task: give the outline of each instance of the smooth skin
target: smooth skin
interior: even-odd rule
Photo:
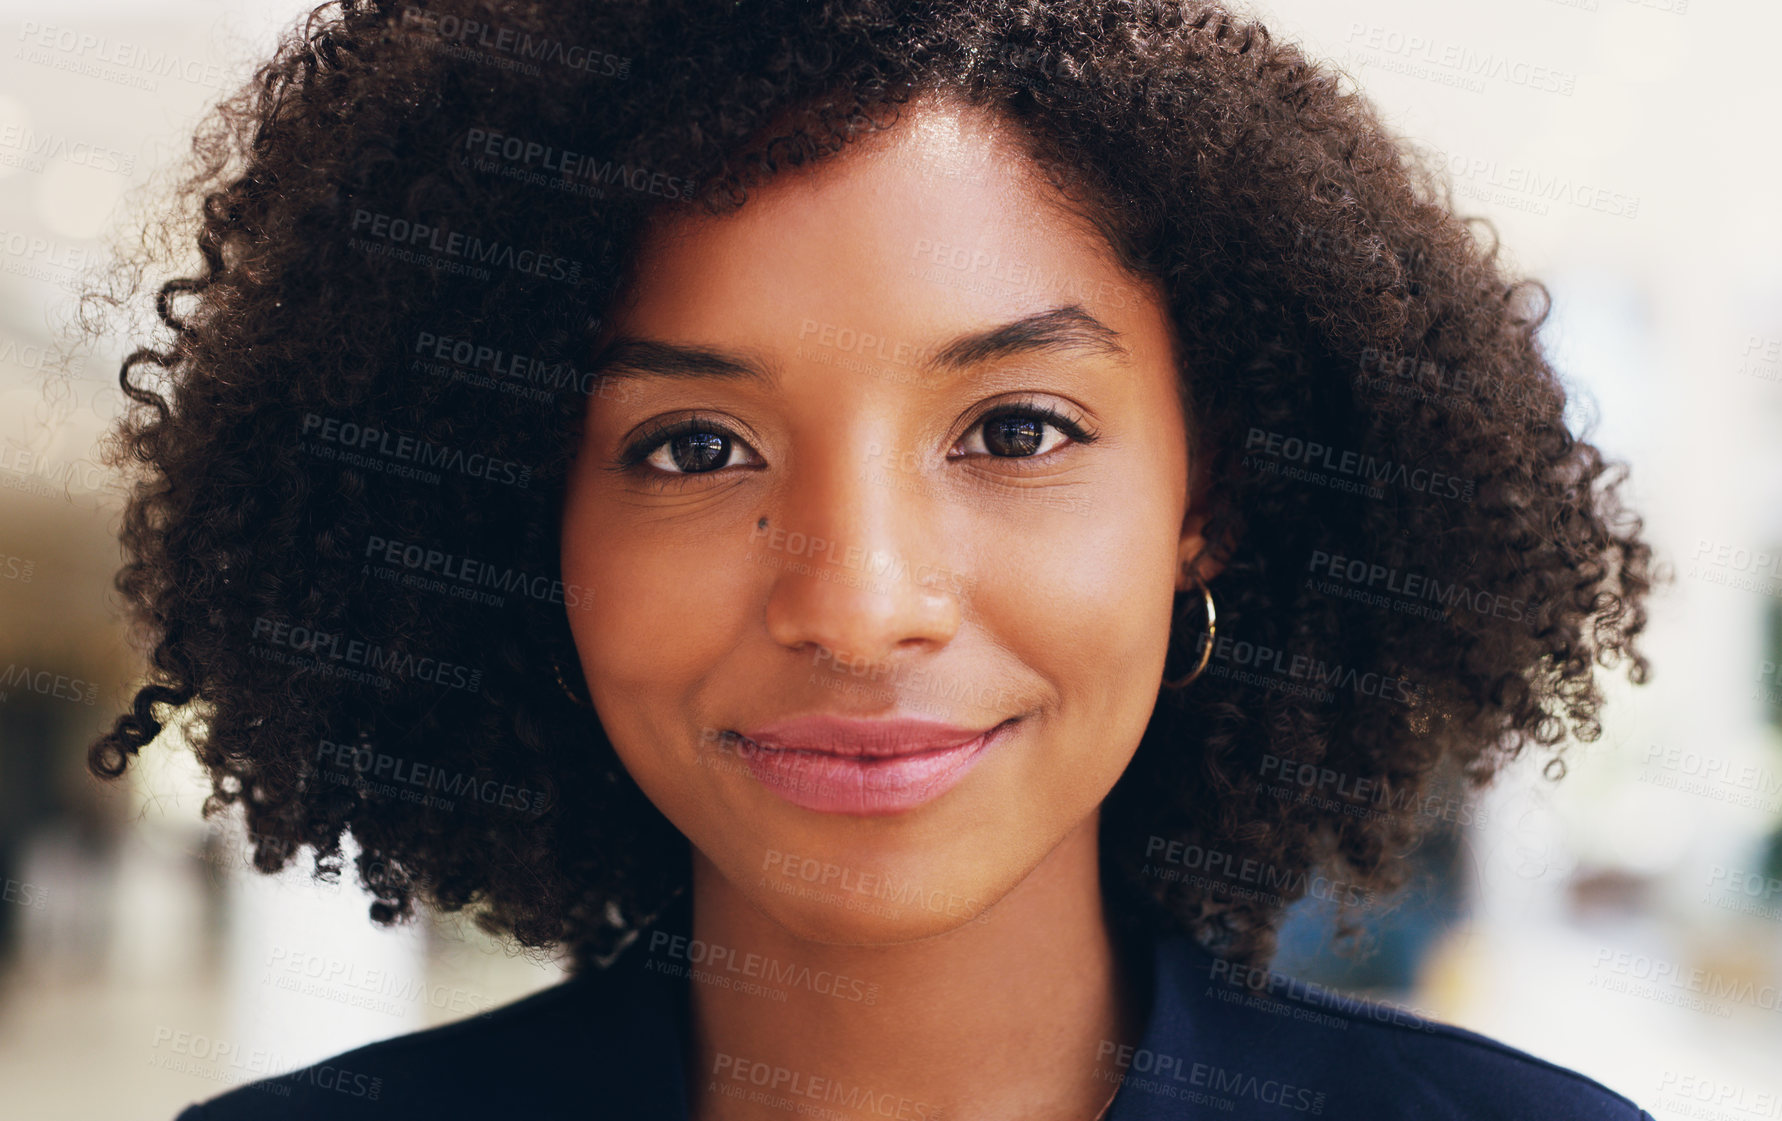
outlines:
[[[1148,1008],[1109,934],[1097,868],[1099,805],[1130,761],[1158,698],[1176,593],[1215,573],[1200,535],[1204,473],[1190,461],[1172,328],[1160,286],[1124,272],[1101,239],[1048,188],[1007,122],[970,107],[922,97],[894,125],[816,166],[778,175],[730,216],[674,212],[652,226],[604,335],[701,348],[773,370],[773,379],[605,367],[613,390],[592,397],[563,512],[563,578],[593,590],[599,608],[569,617],[597,715],[631,777],[693,844],[693,936],[732,957],[811,968],[808,982],[761,982],[787,998],[694,983],[688,1106],[695,1121],[783,1120],[786,1108],[722,1092],[758,1088],[732,1074],[761,1062],[802,1075],[805,1101],[848,1113],[814,1078],[903,1108],[867,1116],[1092,1119],[1114,1090],[1103,1041],[1137,1044]],[[955,788],[911,810],[872,816],[817,812],[786,801],[753,777],[722,732],[807,713],[940,718],[975,730],[1022,718]],[[1115,332],[1118,344],[1029,348],[959,369],[924,374],[922,362],[955,338],[1073,303]],[[1012,404],[1058,410],[1095,436],[1078,442],[1048,420],[1026,444],[991,438],[984,415]],[[662,442],[629,468],[620,459],[642,434],[697,414],[706,434]]]

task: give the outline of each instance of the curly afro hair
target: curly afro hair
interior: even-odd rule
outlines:
[[[180,192],[203,260],[199,274],[162,283],[154,307],[167,337],[126,357],[119,378],[134,404],[110,439],[112,464],[133,469],[118,581],[153,664],[130,709],[89,751],[94,773],[112,777],[178,719],[214,781],[205,814],[241,804],[258,869],[274,872],[310,846],[318,876],[338,876],[349,830],[376,921],[469,908],[485,929],[602,966],[688,882],[689,844],[631,782],[594,716],[561,686],[578,678],[566,612],[600,608],[560,582],[559,505],[587,403],[600,324],[647,218],[676,207],[723,215],[778,171],[826,159],[928,93],[999,113],[1135,275],[1159,279],[1182,342],[1181,387],[1194,448],[1210,467],[1218,640],[1171,658],[1208,667],[1187,689],[1163,691],[1133,761],[1104,804],[1101,859],[1120,922],[1182,931],[1234,962],[1266,964],[1286,908],[1326,874],[1374,894],[1404,886],[1408,853],[1432,822],[1423,800],[1451,781],[1478,787],[1533,741],[1561,774],[1565,741],[1600,735],[1597,666],[1641,680],[1651,551],[1616,495],[1623,474],[1565,425],[1566,396],[1536,337],[1549,303],[1540,282],[1507,276],[1488,225],[1456,217],[1442,170],[1387,132],[1370,103],[1295,46],[1202,0],[427,0],[341,0],[320,6],[199,129]],[[1257,893],[1253,877],[1169,874],[1158,855],[1191,851],[1265,871],[1278,893]],[[1351,892],[1338,929],[1356,931]]]

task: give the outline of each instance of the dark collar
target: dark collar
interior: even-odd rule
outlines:
[[[1535,1117],[1650,1121],[1633,1103],[1580,1075],[1461,1029],[1426,1021],[1394,1005],[1360,1002],[1281,974],[1222,961],[1182,934],[1140,932],[1125,944],[1121,957],[1150,971],[1131,980],[1150,994],[1146,1025],[1137,1047],[1114,1058],[1122,1071],[1119,1089],[1103,1121],[1183,1121],[1190,1118],[1345,1121],[1451,1121]],[[613,1042],[613,1069],[632,1109],[613,1116],[687,1121],[686,1043],[690,1037],[689,983],[685,977],[649,968],[652,931],[690,934],[690,905],[679,901],[638,937],[613,966],[614,980],[627,987],[618,997],[636,1034]]]

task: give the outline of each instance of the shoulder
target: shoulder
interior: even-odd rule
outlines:
[[[584,1116],[592,1061],[623,1063],[629,1005],[627,988],[619,971],[579,976],[475,1017],[369,1044],[303,1068],[250,1082],[181,1112],[175,1121],[302,1121],[362,1118],[368,1121],[469,1115],[482,1111],[539,1118],[573,1115],[578,1103]]]
[[[1415,1119],[1577,1119],[1581,1121],[1651,1121],[1637,1104],[1594,1079],[1472,1031],[1443,1024],[1389,1003],[1357,999],[1274,972],[1231,966],[1179,937],[1170,951],[1174,1006],[1189,1010],[1166,1036],[1183,1056],[1201,1062],[1187,1077],[1202,1092],[1233,1099],[1270,1093],[1289,1085],[1302,1110],[1322,1118]]]

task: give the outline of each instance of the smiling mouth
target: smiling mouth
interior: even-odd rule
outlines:
[[[1011,718],[961,743],[910,750],[876,750],[868,748],[822,748],[763,744],[735,732],[727,733],[734,741],[745,745],[754,751],[783,756],[808,757],[815,759],[838,759],[869,767],[890,765],[902,760],[924,759],[945,754],[993,733],[1019,718]]]
[[[891,736],[866,742],[830,739],[817,746],[805,742],[764,742],[732,730],[724,738],[735,744],[752,777],[787,802],[813,811],[858,816],[883,816],[907,812],[941,797],[964,779],[991,750],[1007,740],[1022,717],[1012,717],[974,734],[967,729],[962,740],[950,729],[938,744],[932,727],[919,730],[919,738]]]
[[[861,719],[815,713],[742,730],[731,730],[725,733],[760,750],[870,760],[916,757],[956,748],[991,735],[1022,718],[1016,715],[989,727],[971,728],[925,719]]]

